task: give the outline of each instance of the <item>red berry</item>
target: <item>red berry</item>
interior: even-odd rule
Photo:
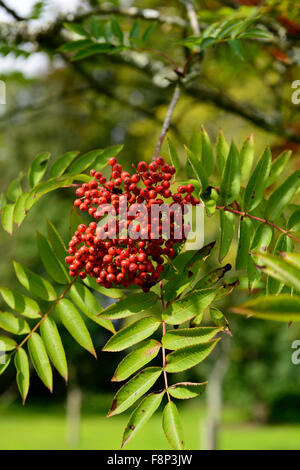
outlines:
[[[108,164],[112,166],[114,166],[117,162],[115,158],[111,158],[108,160]]]

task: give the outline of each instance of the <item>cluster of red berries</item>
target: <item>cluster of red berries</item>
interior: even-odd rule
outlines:
[[[82,280],[88,275],[96,278],[96,282],[108,288],[118,284],[125,288],[133,284],[139,286],[146,292],[158,281],[164,268],[165,257],[173,258],[176,253],[173,246],[184,241],[190,228],[182,224],[184,211],[178,214],[171,208],[174,203],[183,208],[187,204],[198,205],[200,200],[193,196],[194,186],[190,184],[178,186],[174,195],[170,189],[172,177],[175,173],[175,168],[165,163],[163,157],[158,157],[149,165],[145,162],[139,162],[135,174],[131,175],[127,172],[122,170],[122,166],[112,157],[108,162],[112,169],[111,176],[108,181],[101,172],[91,170],[90,174],[94,178],[88,183],[82,184],[76,191],[77,198],[73,204],[81,211],[88,212],[93,219],[88,226],[81,224],[69,243],[69,255],[65,260],[69,267],[70,276],[79,276]],[[153,226],[148,221],[152,206],[167,204],[169,208],[170,221],[169,234],[167,238],[163,235],[163,214],[152,220],[157,227],[156,237],[153,232]],[[126,205],[126,219],[121,221],[119,216],[122,204]],[[146,215],[142,216],[138,208],[141,203],[146,210]],[[181,222],[181,235],[179,238],[175,226]],[[128,230],[125,236],[121,235],[124,229]],[[111,214],[109,221],[104,214]]]

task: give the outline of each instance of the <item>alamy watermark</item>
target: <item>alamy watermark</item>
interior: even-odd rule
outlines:
[[[292,94],[291,100],[294,105],[299,105],[300,103],[300,80],[295,80],[292,84],[292,89],[296,89],[295,90]]]
[[[292,343],[291,348],[296,350],[292,353],[291,360],[294,365],[299,365],[300,363],[300,340],[296,340]]]
[[[145,239],[157,240],[161,238],[168,240],[172,239],[179,242],[186,239],[186,250],[196,250],[202,248],[204,244],[204,207],[200,204],[195,205],[189,204],[182,205],[175,203],[170,205],[166,204],[153,204],[150,209],[143,203],[135,203],[128,206],[127,196],[121,195],[119,201],[119,205],[118,212],[113,205],[108,203],[100,205],[94,215],[99,220],[96,232],[97,237],[102,240],[109,239],[114,239],[125,240],[129,238],[136,240],[147,240]]]

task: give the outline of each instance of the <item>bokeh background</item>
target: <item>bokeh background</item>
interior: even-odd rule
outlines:
[[[68,32],[61,27],[62,20],[103,6],[153,8],[170,17],[186,18],[185,6],[179,1],[136,1],[50,0],[39,2],[32,0],[8,0],[4,3],[16,13],[15,17],[0,5],[0,78],[6,83],[6,105],[0,105],[0,189],[6,193],[9,182],[21,172],[26,173],[34,156],[41,151],[51,151],[53,160],[68,150],[86,151],[121,143],[126,144],[119,160],[128,169],[138,160],[151,160],[171,94],[170,83],[174,78],[168,64],[161,58],[144,53],[128,58],[102,55],[75,65],[56,51],[67,38]],[[286,48],[255,43],[245,45],[245,60],[241,61],[224,44],[209,50],[201,63],[193,66],[193,89],[184,93],[176,109],[170,134],[183,162],[185,158],[183,144],[188,142],[193,131],[203,123],[214,141],[221,126],[229,142],[233,138],[239,146],[250,133],[254,132],[257,157],[266,145],[270,145],[275,157],[284,148],[292,149],[294,154],[286,174],[300,167],[299,151],[300,106],[291,103],[292,82],[300,78],[300,13],[296,2],[283,1],[277,2],[199,0],[194,2],[201,24],[226,15],[229,10],[262,3],[264,16],[279,25],[286,37]],[[250,449],[300,449],[300,366],[292,363],[292,342],[300,338],[300,328],[295,324],[289,328],[284,324],[241,318],[227,313],[233,335],[224,339],[223,344],[210,358],[192,372],[178,374],[180,380],[210,380],[211,387],[208,393],[181,406],[181,410],[187,448]],[[0,449],[119,449],[122,428],[126,425],[126,417],[104,418],[117,386],[109,382],[118,361],[113,354],[100,352],[107,336],[98,326],[89,323],[94,342],[99,353],[97,362],[61,329],[71,372],[68,386],[56,373],[54,395],[50,394],[33,373],[27,405],[22,408],[15,383],[14,368],[10,367],[0,378]],[[62,189],[44,198],[37,204],[12,238],[0,228],[0,284],[18,289],[11,262],[15,259],[42,274],[35,244],[35,228],[45,233],[45,218],[53,222],[67,243],[69,235],[69,217],[73,194],[70,189]],[[185,32],[176,25],[159,23],[151,41],[151,48],[163,50],[181,63],[185,52],[177,43]],[[141,434],[129,444],[128,449],[168,449],[157,413]],[[206,220],[205,236],[207,243],[217,238],[217,220]],[[240,290],[224,302],[224,311],[247,296],[247,292]],[[131,28],[133,20],[122,14],[120,21],[125,31]],[[106,305],[114,299],[102,296],[100,302]],[[109,21],[109,15],[98,12],[97,17]],[[230,263],[233,254],[229,253],[225,261]],[[216,92],[210,96],[205,87]],[[161,154],[168,155],[165,144]],[[141,27],[149,24],[141,18]],[[230,97],[229,104],[221,98]]]

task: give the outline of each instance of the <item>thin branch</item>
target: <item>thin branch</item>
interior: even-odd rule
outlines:
[[[252,215],[245,212],[239,211],[228,207],[222,206],[216,206],[216,209],[221,210],[232,213],[238,215],[242,217],[246,217],[258,221],[275,229],[279,231],[297,242],[300,243],[300,240],[288,231],[284,229],[283,229],[275,224],[268,221],[268,220],[258,217]]]
[[[18,21],[23,21],[24,19],[24,18],[18,15],[14,10],[7,6],[5,2],[1,0],[0,1],[0,7],[1,7],[15,19]]]
[[[176,86],[173,93],[172,99],[169,106],[165,120],[156,146],[153,158],[154,160],[158,155],[159,153],[164,140],[169,129],[171,123],[171,119],[175,109],[175,107],[180,97],[180,90],[179,85],[176,85]]]

